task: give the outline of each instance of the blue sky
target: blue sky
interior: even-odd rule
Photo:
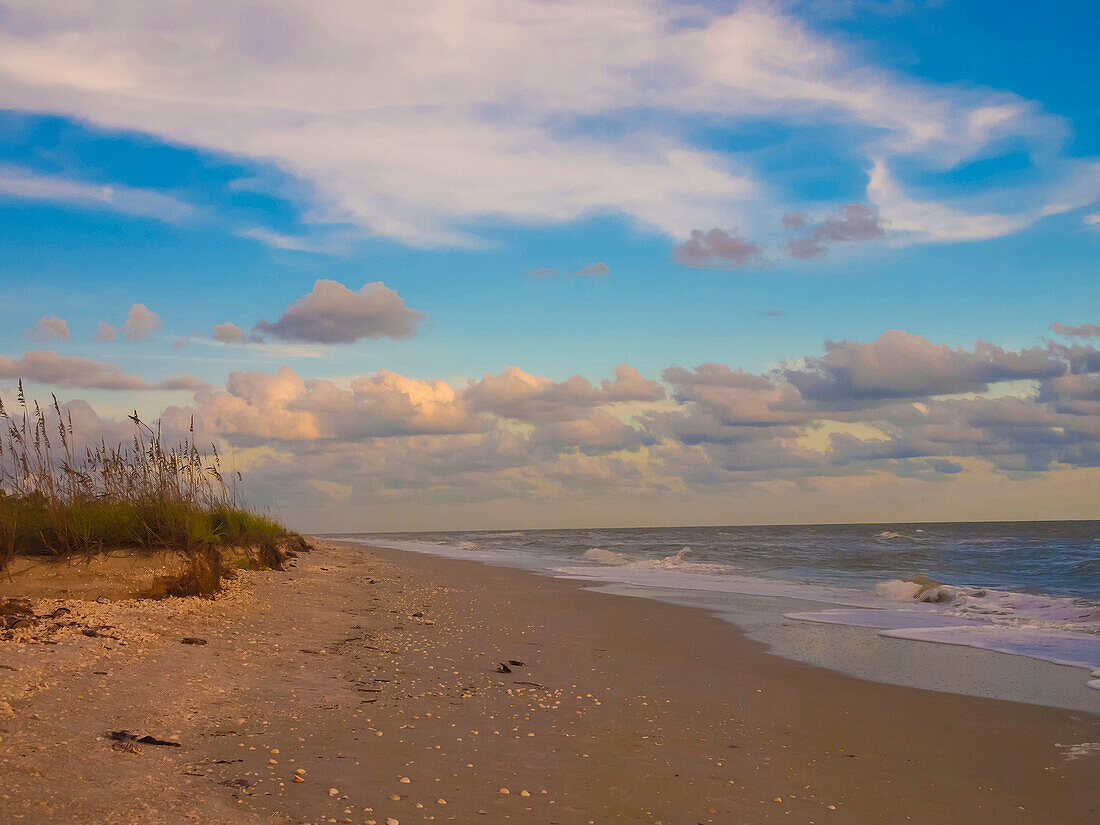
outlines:
[[[220,396],[236,399],[232,373],[292,374],[342,388],[382,370],[413,380],[447,383],[481,419],[447,436],[484,441],[492,431],[525,433],[530,460],[472,478],[474,458],[447,470],[485,493],[464,509],[447,501],[449,483],[418,482],[415,501],[392,493],[402,485],[383,466],[317,467],[341,489],[296,479],[348,526],[383,499],[410,518],[477,526],[496,517],[505,478],[524,475],[523,519],[552,522],[550,463],[591,460],[608,502],[625,493],[608,467],[640,466],[647,495],[675,488],[699,519],[727,520],[719,503],[733,488],[787,477],[786,458],[697,490],[667,454],[676,441],[651,418],[677,403],[683,416],[702,414],[704,402],[661,378],[665,369],[713,362],[760,375],[824,356],[826,342],[873,342],[890,329],[973,355],[984,340],[1010,353],[1047,345],[1055,321],[1085,330],[1099,318],[1100,74],[1089,40],[1098,18],[1094,3],[887,2],[670,3],[631,0],[544,3],[518,2],[374,4],[226,2],[214,10],[180,9],[160,17],[135,1],[86,18],[61,4],[12,2],[0,12],[0,352],[10,360],[38,350],[107,364],[154,385],[182,373],[209,385],[196,402],[191,388],[129,389],[73,378],[74,363],[49,373],[0,362],[0,396],[21,376],[35,389],[89,402],[105,420],[132,406],[207,410],[212,436],[254,451],[265,438],[219,420]],[[665,397],[620,399],[546,417],[512,416],[465,398],[472,383],[516,367],[556,386],[577,374],[597,385],[624,362],[662,385]],[[838,415],[816,410],[780,441],[842,426],[870,440],[917,438],[884,412]],[[593,427],[594,409],[645,435],[600,447],[560,435],[563,420]],[[1011,475],[1006,462],[969,447],[971,496]],[[838,462],[801,474],[777,519],[801,521],[815,478],[834,477]],[[1046,474],[1091,471],[1081,439],[1073,456],[1044,454]],[[442,430],[411,433],[406,419],[383,448],[418,451]],[[1046,377],[1025,370],[1010,391],[1039,407]],[[136,304],[160,319],[127,342],[120,328]],[[301,447],[267,439],[273,458],[256,465],[271,476]],[[259,494],[279,506],[295,487],[258,477]],[[857,474],[908,479],[913,468],[866,464]],[[336,341],[325,317],[361,311]],[[321,427],[318,437],[339,454],[349,435]],[[66,334],[33,329],[41,317],[64,319]],[[705,460],[720,466],[731,439],[719,438]],[[978,393],[1006,394],[1000,378],[974,385]],[[554,425],[556,452],[548,453],[539,428]],[[117,331],[113,340],[95,340],[100,321]],[[405,390],[404,403],[423,412],[424,398]],[[232,341],[212,327],[229,322],[241,335]],[[592,491],[557,480],[559,495]],[[955,456],[926,447],[919,460]],[[1063,353],[1072,374],[1092,372]],[[351,292],[317,290],[327,280]]]

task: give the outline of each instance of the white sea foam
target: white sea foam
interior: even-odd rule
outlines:
[[[1080,598],[1030,594],[1014,591],[939,584],[930,581],[892,580],[875,585],[875,593],[885,599],[935,604],[947,615],[977,619],[1006,626],[1062,630],[1100,635],[1100,603]]]
[[[560,552],[535,552],[491,546],[485,548],[468,541],[454,543],[378,538],[358,539],[364,543],[523,568],[548,575],[630,585],[643,588],[687,591],[730,596],[730,610],[737,611],[736,595],[770,597],[829,605],[829,609],[784,613],[788,619],[874,628],[884,637],[978,648],[1089,669],[1093,674],[1087,685],[1100,690],[1100,603],[1080,598],[1037,595],[989,588],[948,585],[924,579],[882,581],[869,590],[755,576],[733,565],[697,560],[690,546],[660,559],[637,559],[605,548],[590,547],[576,564],[564,564]]]
[[[915,600],[921,589],[921,585],[913,581],[891,580],[876,584],[874,588],[875,592],[884,599],[903,601]]]
[[[596,547],[589,549],[583,553],[582,558],[603,565],[613,566],[624,565],[631,563],[632,558],[624,554],[602,548]]]
[[[632,568],[642,570],[680,570],[696,568],[700,569],[705,568],[711,572],[715,567],[724,568],[724,565],[703,565],[690,559],[694,552],[691,547],[686,546],[674,554],[658,559],[650,559],[633,562]]]
[[[881,604],[881,600],[858,590],[744,575],[731,566],[713,563],[692,562],[676,554],[662,559],[636,561],[626,565],[606,566],[589,565],[581,566],[555,566],[546,571],[561,577],[625,584],[645,588],[681,590],[723,594],[771,597],[860,607]]]

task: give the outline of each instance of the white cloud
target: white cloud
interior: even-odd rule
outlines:
[[[281,250],[322,253],[332,251],[329,247],[303,238],[280,233],[260,227],[255,227],[236,232],[239,237],[255,240],[270,247]]]
[[[178,222],[195,214],[195,209],[187,203],[157,192],[116,185],[97,184],[41,174],[18,167],[0,165],[0,194],[27,199],[53,201],[118,212],[129,215],[149,217],[168,222]]]
[[[420,245],[478,243],[473,224],[484,219],[547,224],[615,211],[680,239],[694,228],[752,224],[771,198],[759,175],[734,156],[697,149],[673,132],[640,127],[612,136],[575,127],[577,117],[618,118],[632,109],[664,113],[669,124],[681,116],[732,119],[840,120],[866,139],[858,149],[868,158],[914,154],[941,168],[978,155],[1007,135],[1019,136],[1054,156],[1065,131],[1061,122],[1011,94],[917,81],[866,63],[853,49],[813,33],[767,2],[693,7],[694,25],[681,25],[682,5],[651,0],[418,0],[380,5],[337,0],[260,6],[241,0],[172,7],[127,0],[97,8],[94,17],[68,3],[15,0],[6,6],[21,26],[0,25],[0,106],[82,118],[102,126],[145,131],[167,140],[271,162],[300,179],[313,201],[309,219],[351,224]],[[956,216],[899,201],[896,217],[883,205],[883,216],[924,238],[988,237],[1015,225],[1003,217],[971,216],[965,231],[951,232]],[[115,189],[108,202],[137,210],[169,209],[170,204],[152,205],[137,192]],[[280,248],[306,249],[306,242],[265,230],[248,229],[242,233]],[[82,199],[96,201],[96,191],[78,190]]]
[[[1039,216],[1031,214],[972,213],[952,205],[934,200],[919,200],[909,197],[893,178],[882,160],[877,160],[872,169],[867,190],[869,199],[879,210],[894,232],[911,235],[913,240],[950,241],[983,240],[1002,236],[1019,230],[1031,224]]]

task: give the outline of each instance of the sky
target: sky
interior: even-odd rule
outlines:
[[[6,0],[0,4],[0,396],[11,410],[18,381],[43,401],[55,393],[86,440],[128,438],[132,410],[182,439],[191,427],[241,474],[248,501],[304,531],[351,531],[1100,517],[1100,71],[1091,40],[1100,16],[1095,3],[952,0],[665,1],[479,0],[188,2]]]

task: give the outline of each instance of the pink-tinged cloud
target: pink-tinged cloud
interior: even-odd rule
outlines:
[[[398,504],[420,507],[492,501],[578,503],[598,494],[668,500],[667,496],[739,495],[751,490],[811,492],[836,479],[868,492],[901,479],[945,485],[993,476],[1023,480],[1037,473],[1100,469],[1100,352],[1092,346],[1051,344],[1011,351],[981,341],[969,348],[944,346],[896,329],[867,342],[831,342],[823,351],[761,376],[718,363],[668,367],[660,383],[623,364],[601,382],[574,375],[560,382],[512,367],[461,386],[382,371],[342,381],[303,378],[285,366],[276,373],[232,372],[224,388],[196,393],[193,405],[167,410],[164,421],[175,432],[186,432],[193,414],[200,437],[237,447],[264,447],[247,483],[278,501],[318,502],[336,492],[352,506]],[[150,388],[140,379],[85,359],[28,353],[21,359],[0,360],[0,378],[35,372],[68,386]],[[1032,383],[1007,394],[982,392],[986,388],[1024,378]]]
[[[144,303],[136,303],[131,306],[126,320],[120,328],[125,340],[129,342],[137,342],[146,340],[150,337],[151,333],[162,329],[163,323],[159,315],[151,310]]]
[[[605,379],[601,381],[601,388],[606,402],[627,401],[637,402],[648,401],[658,401],[665,397],[665,390],[657,381],[646,379],[637,369],[626,364],[620,364],[614,368],[614,379]]]
[[[674,248],[673,253],[674,260],[684,265],[695,268],[711,268],[724,269],[740,267],[752,261],[758,261],[761,257],[761,250],[759,246],[738,235],[716,228],[705,231],[696,229],[692,231],[690,239]]]
[[[790,257],[796,258],[802,260],[810,260],[824,256],[826,252],[825,245],[817,241],[812,238],[805,238],[791,239],[786,242],[785,246]]]
[[[1062,336],[1087,338],[1092,337],[1100,337],[1100,325],[1092,324],[1087,324],[1079,326],[1071,326],[1057,322],[1050,324],[1050,330],[1056,334]]]
[[[467,388],[465,398],[474,410],[532,423],[545,423],[572,419],[583,416],[587,410],[607,402],[604,393],[581,376],[573,376],[559,383],[548,378],[527,373],[514,365],[495,375],[488,374]]]
[[[811,259],[823,256],[829,244],[841,242],[866,242],[882,237],[885,233],[884,223],[877,209],[856,204],[842,206],[838,214],[827,217],[824,221],[811,227],[809,236],[790,240],[785,244],[790,257],[802,259]],[[782,222],[785,229],[803,228],[806,224],[808,217],[803,213],[785,215]]]
[[[28,332],[29,337],[34,341],[43,342],[53,339],[71,340],[72,337],[66,321],[60,317],[43,315]]]
[[[443,382],[426,382],[383,370],[374,375],[356,378],[347,390],[325,379],[303,379],[286,366],[273,375],[260,372],[232,372],[223,391],[206,393],[198,398],[198,408],[204,421],[216,432],[242,442],[330,440],[345,443],[367,438],[475,432],[478,426],[453,388]]]
[[[398,293],[380,281],[368,284],[356,292],[333,280],[317,280],[311,292],[295,301],[275,322],[261,321],[256,325],[257,332],[287,341],[327,344],[347,344],[368,338],[400,338],[412,336],[424,317],[421,312],[407,307]]]
[[[94,337],[101,342],[108,342],[113,341],[117,338],[117,334],[115,328],[107,322],[102,320],[97,323],[97,329]]]
[[[61,387],[110,390],[180,390],[196,392],[210,388],[208,383],[191,375],[179,375],[170,377],[158,382],[149,382],[137,376],[123,372],[116,364],[96,361],[87,358],[62,356],[53,351],[38,350],[25,352],[18,358],[0,356],[0,378]]]
[[[586,454],[595,454],[635,449],[652,441],[643,430],[624,423],[604,410],[596,409],[578,418],[548,423],[535,429],[531,439],[532,444],[539,447],[549,446],[557,453],[575,448]]]
[[[861,343],[849,341],[827,342],[825,356],[805,359],[805,366],[781,370],[784,379],[797,386],[807,399],[829,403],[858,404],[879,399],[928,396],[983,391],[992,383],[1024,379],[1044,379],[1063,374],[1070,368],[1068,350],[1056,347],[1036,348],[1012,352],[979,340],[971,351],[933,343],[920,336],[898,330],[888,330],[873,342]]]
[[[238,326],[231,322],[212,325],[212,336],[215,340],[225,343],[235,344],[245,342],[246,338],[244,331]]]

